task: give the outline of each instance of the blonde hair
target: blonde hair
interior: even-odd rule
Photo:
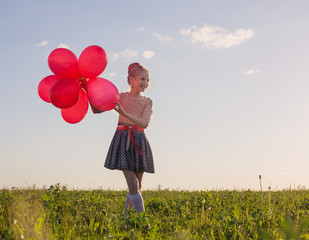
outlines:
[[[150,74],[149,70],[137,62],[133,62],[135,63],[131,63],[128,68],[128,73],[127,80],[129,85],[131,85],[130,81],[130,77],[135,77],[143,71],[148,72],[146,73]]]

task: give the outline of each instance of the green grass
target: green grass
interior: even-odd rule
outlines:
[[[142,239],[309,239],[309,190],[304,189],[262,192],[252,191],[180,191],[164,189],[142,191],[146,210],[140,217],[133,211],[127,211],[128,218],[124,219],[122,213],[126,195],[126,191],[95,190],[69,190],[64,186],[58,184],[47,189],[38,189],[34,187],[25,189],[0,189],[0,239],[7,239]]]

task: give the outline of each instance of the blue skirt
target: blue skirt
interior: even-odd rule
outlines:
[[[113,170],[115,169],[122,170],[127,169],[125,170],[130,170],[136,172],[143,172],[154,173],[154,167],[152,151],[148,141],[144,133],[136,130],[134,130],[134,142],[138,145],[142,152],[142,157],[134,146],[131,141],[128,150],[126,150],[127,140],[129,132],[128,130],[116,130],[109,149],[105,162],[104,166],[109,169]],[[131,124],[127,126],[132,126]]]

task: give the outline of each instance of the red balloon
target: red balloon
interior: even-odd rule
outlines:
[[[46,102],[50,103],[49,94],[50,89],[53,84],[58,80],[61,78],[55,75],[50,75],[42,79],[38,86],[38,93],[41,99]]]
[[[90,101],[94,106],[100,110],[104,111],[108,111],[114,109],[115,104],[114,103],[119,101],[119,94],[118,90],[114,84],[108,80],[103,78],[98,77],[89,79],[88,84],[88,96]]]
[[[94,45],[88,47],[83,50],[79,58],[79,70],[82,76],[86,77],[87,78],[92,78],[96,77],[102,73],[106,67],[107,63],[107,56],[105,50],[99,46]]]
[[[51,70],[55,75],[63,77],[73,77],[71,78],[79,77],[80,75],[78,67],[78,60],[76,56],[73,52],[68,49],[64,48],[57,48],[50,53],[48,57],[48,64]]]
[[[87,113],[89,104],[88,103],[88,98],[86,93],[82,88],[81,90],[79,99],[77,103],[71,107],[66,109],[61,109],[61,114],[64,120],[69,123],[72,124],[78,123],[79,122],[84,118]]]
[[[78,101],[80,93],[81,87],[79,81],[75,79],[69,78],[62,78],[58,80],[52,85],[52,86],[49,93],[49,98],[52,104],[57,107],[63,109],[71,107]]]

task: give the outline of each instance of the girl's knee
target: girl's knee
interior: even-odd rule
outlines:
[[[136,179],[134,182],[133,180],[129,187],[129,190],[130,194],[137,194],[139,191],[140,190],[139,181]]]

